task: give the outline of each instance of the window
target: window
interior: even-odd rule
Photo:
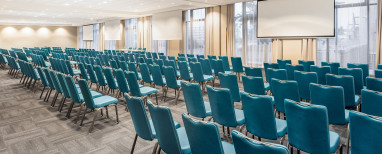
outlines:
[[[196,10],[189,10],[185,12],[186,35],[186,45],[185,49],[187,54],[191,54],[204,55],[205,53],[205,9],[198,9]]]
[[[105,40],[105,49],[108,50],[116,50],[116,40]]]
[[[100,44],[99,45],[100,39],[100,24],[94,24],[93,27],[93,40],[91,42],[91,48],[97,51],[99,50]]]
[[[243,64],[247,66],[251,66],[262,67],[264,62],[271,62],[271,39],[257,39],[257,19],[256,21],[257,15],[257,1],[250,2],[236,3],[235,2],[234,19],[234,26],[235,52],[235,56],[242,57]]]
[[[125,22],[125,48],[137,48],[137,35],[138,19],[136,18],[132,18],[134,19],[126,19]]]
[[[151,52],[164,53],[166,56],[167,54],[167,41],[165,40],[152,40],[151,45]],[[152,28],[152,17],[151,19],[151,30]],[[151,39],[153,38],[152,36],[152,32],[151,35]]]
[[[78,48],[86,48],[86,43],[83,39],[83,26],[79,26],[78,29]]]
[[[336,12],[335,16],[336,20],[336,37],[332,38],[321,38],[317,39],[317,62],[319,66],[323,62],[339,62],[342,67],[346,67],[347,63],[365,63],[369,64],[369,69],[373,70],[375,67],[376,45],[377,19],[377,0],[336,0]],[[369,71],[372,73],[375,71]]]

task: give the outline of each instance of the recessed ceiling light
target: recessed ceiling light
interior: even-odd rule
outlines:
[[[66,6],[67,6],[71,5],[68,3],[63,4]]]
[[[105,4],[109,2],[105,1],[103,3]]]

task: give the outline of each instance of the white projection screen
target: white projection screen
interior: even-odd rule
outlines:
[[[335,3],[334,0],[264,0],[262,1],[258,1],[258,18],[257,37],[262,38],[270,38],[299,37],[334,37],[335,35],[334,26],[335,28],[335,17],[334,7]]]
[[[83,26],[83,40],[93,40],[93,25],[86,25],[88,26]]]
[[[181,9],[176,11],[165,12],[154,14],[152,17],[152,32],[153,40],[182,40],[182,13]]]
[[[105,40],[121,40],[121,35],[122,29],[121,25],[120,20],[112,20],[114,21],[109,21],[105,22]]]

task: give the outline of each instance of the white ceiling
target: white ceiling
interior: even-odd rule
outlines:
[[[0,25],[45,25],[76,26],[102,22],[115,19],[125,19],[143,16],[151,15],[158,12],[162,12],[174,10],[183,10],[229,4],[242,1],[249,1],[247,0],[0,0]]]

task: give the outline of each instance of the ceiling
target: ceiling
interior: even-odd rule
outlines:
[[[99,23],[110,20],[125,19],[151,15],[160,12],[164,12],[174,10],[183,10],[207,7],[234,3],[248,0],[0,0],[0,25],[43,25],[66,26],[75,26],[95,23]]]

